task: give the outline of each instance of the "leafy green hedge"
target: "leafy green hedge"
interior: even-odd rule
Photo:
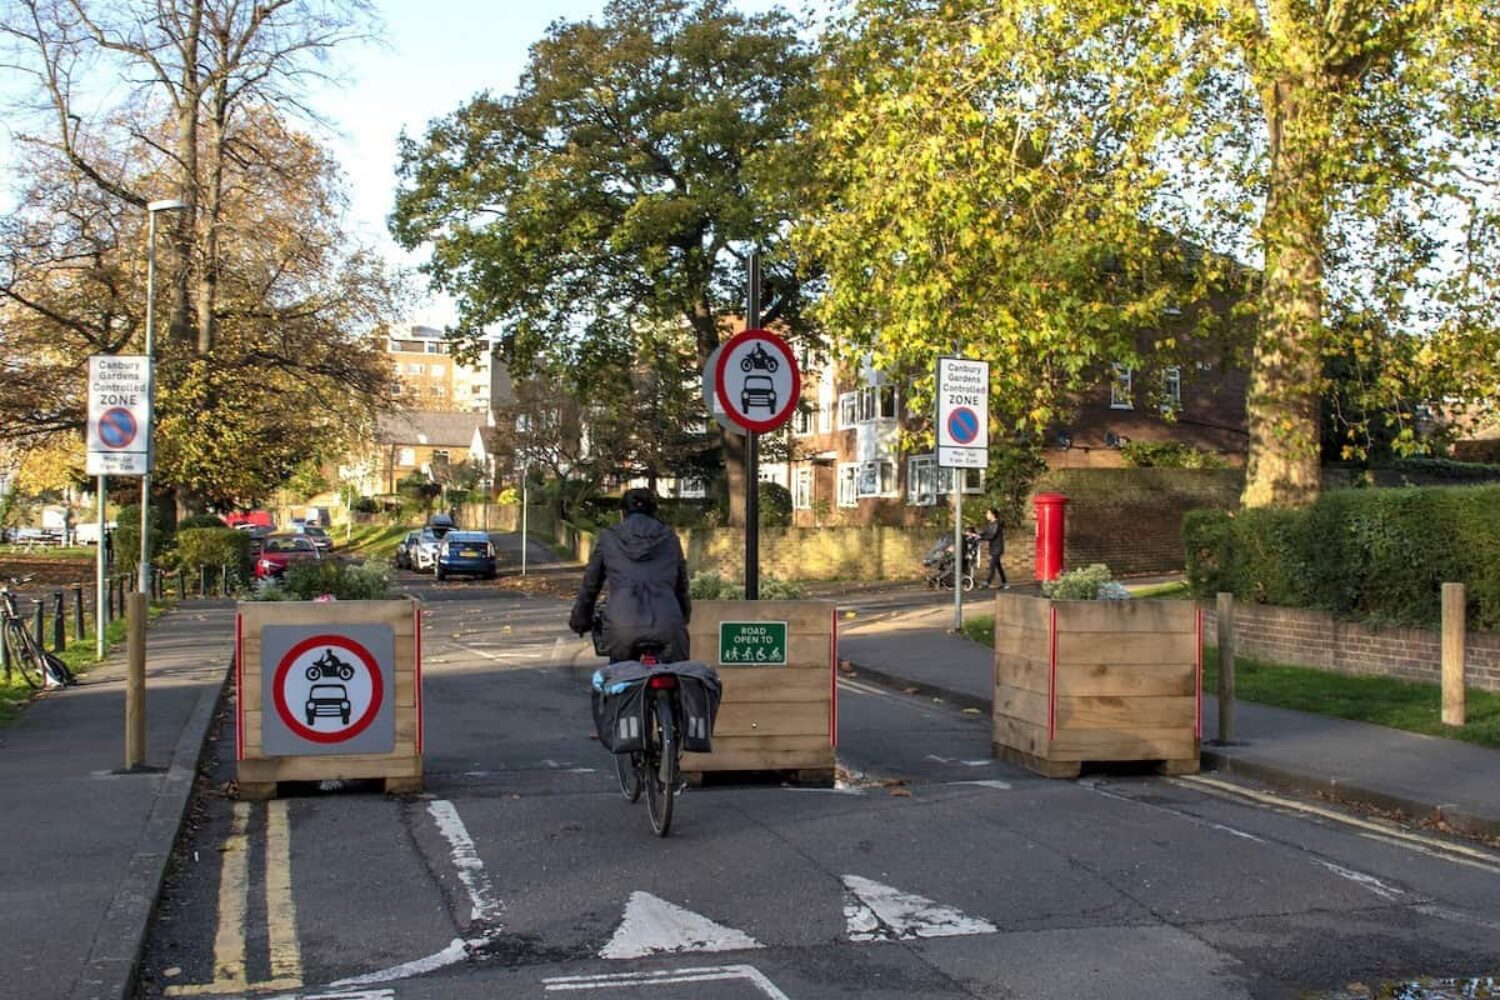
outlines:
[[[1305,510],[1259,509],[1230,513],[1208,510],[1190,512],[1183,521],[1188,576],[1194,595],[1203,598],[1228,590],[1241,599],[1277,605],[1323,610],[1342,617],[1395,625],[1436,626],[1440,620],[1440,591],[1442,582],[1466,583],[1470,625],[1481,628],[1500,628],[1500,486],[1338,490],[1326,494]]]
[[[249,546],[251,539],[247,533],[224,527],[194,527],[179,529],[176,533],[176,563],[179,569],[194,572],[202,565],[216,569],[229,565],[245,571],[249,566]]]

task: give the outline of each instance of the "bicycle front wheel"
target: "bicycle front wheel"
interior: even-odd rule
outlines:
[[[640,755],[635,753],[613,754],[620,791],[626,800],[633,803],[638,800],[642,790],[640,772],[638,762]]]
[[[659,837],[667,837],[671,824],[678,777],[677,740],[671,698],[666,692],[659,692],[655,705],[652,735],[652,752],[647,755],[644,779],[646,786],[649,813],[653,830]]]
[[[19,673],[26,684],[33,689],[41,689],[45,683],[45,667],[40,649],[36,647],[20,621],[12,619],[6,623],[4,638],[8,658],[12,671]]]

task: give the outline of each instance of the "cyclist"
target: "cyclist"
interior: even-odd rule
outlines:
[[[598,537],[569,617],[569,627],[580,635],[589,632],[601,588],[607,583],[609,588],[604,614],[609,660],[616,661],[632,659],[640,643],[660,644],[662,663],[686,660],[690,652],[686,626],[691,612],[686,564],[677,535],[656,517],[657,499],[650,489],[637,488],[626,491],[621,500],[622,523],[606,528]]]

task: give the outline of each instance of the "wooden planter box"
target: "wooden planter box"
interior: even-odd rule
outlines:
[[[413,599],[376,601],[300,602],[240,602],[236,626],[237,756],[238,795],[245,800],[275,796],[278,782],[347,779],[382,779],[388,794],[414,793],[422,789],[422,725],[420,604]]]
[[[837,729],[835,607],[826,601],[695,601],[690,631],[692,656],[717,668],[724,687],[710,754],[686,753],[682,768],[690,775],[739,771],[791,771],[800,783],[833,785]],[[779,626],[784,626],[785,648],[781,648]]]
[[[1057,601],[1003,593],[996,598],[995,645],[994,746],[997,753],[1048,777],[1076,777],[1084,761],[1159,761],[1166,773],[1195,773],[1198,769],[1202,721],[1201,684],[1201,612],[1192,601]]]

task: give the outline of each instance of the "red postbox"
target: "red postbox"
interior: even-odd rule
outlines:
[[[1062,572],[1064,551],[1065,507],[1069,499],[1064,495],[1056,493],[1039,493],[1034,498],[1035,517],[1036,521],[1035,574],[1037,581],[1048,581],[1057,578]]]

